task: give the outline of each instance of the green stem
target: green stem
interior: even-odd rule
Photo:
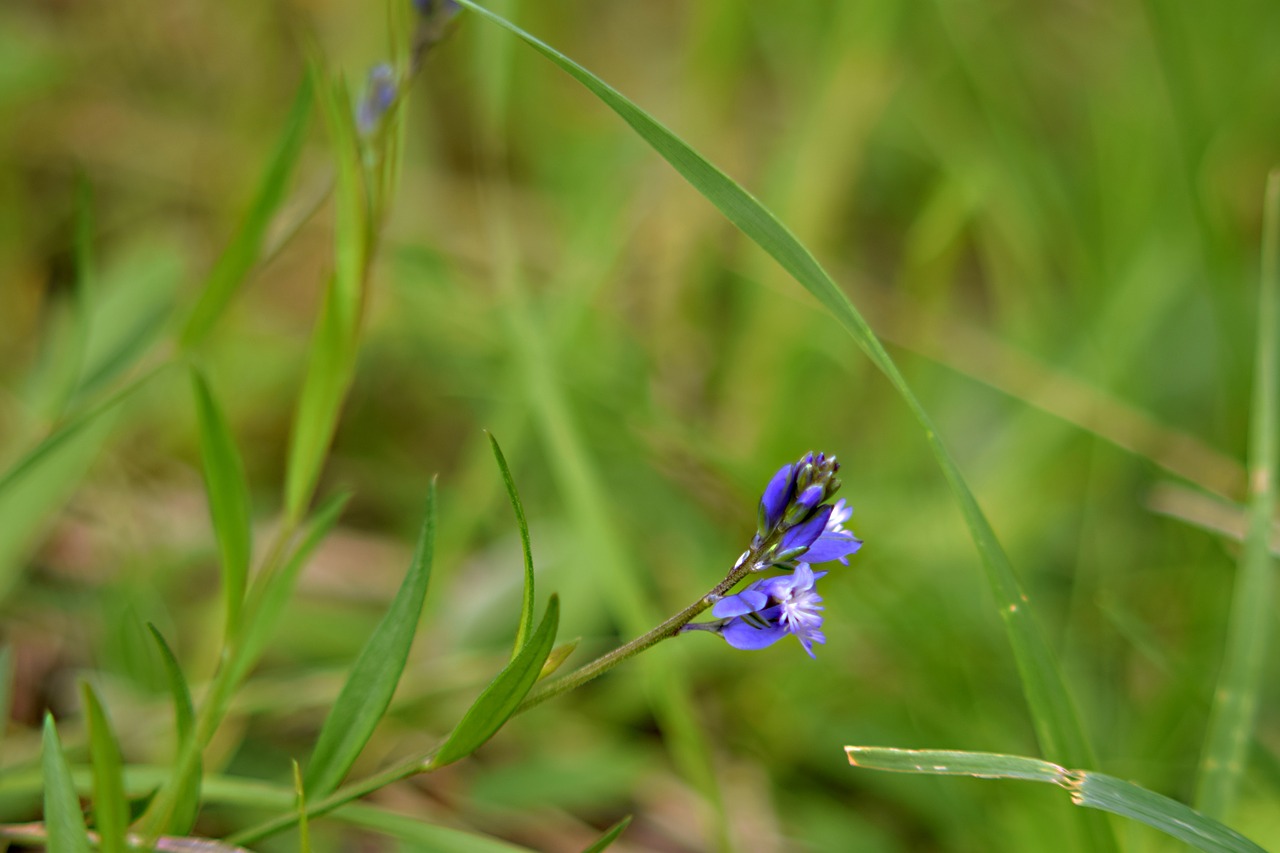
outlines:
[[[748,554],[717,586],[693,603],[645,634],[556,680],[541,685],[532,692],[517,709],[515,713],[519,714],[536,706],[547,700],[587,683],[620,663],[677,634],[690,622],[746,577],[755,565],[754,554]]]

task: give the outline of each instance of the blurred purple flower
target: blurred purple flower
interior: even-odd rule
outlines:
[[[397,84],[395,71],[389,64],[381,63],[371,68],[367,78],[365,90],[357,106],[356,115],[357,128],[362,135],[369,136],[376,130],[384,115],[394,102],[397,94]]]

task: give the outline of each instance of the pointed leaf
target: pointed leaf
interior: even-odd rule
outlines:
[[[50,849],[64,853],[87,853],[90,849],[87,833],[80,804],[65,756],[62,751],[52,715],[47,713],[44,720],[42,754],[42,770],[44,782],[44,814]]]
[[[239,229],[209,274],[200,297],[182,332],[181,343],[185,349],[200,343],[212,328],[259,258],[271,219],[283,201],[288,183],[302,150],[312,105],[313,84],[309,74],[302,82],[286,122],[285,129],[257,193]]]
[[[194,708],[188,686],[176,657],[162,635],[154,625],[147,624],[161,655],[175,713],[176,748],[173,774],[159,793],[152,801],[141,820],[149,837],[154,838],[165,834],[186,835],[194,824],[199,808],[200,788],[202,773],[201,748],[196,739]]]
[[[299,847],[300,853],[310,853],[311,848],[308,817],[306,807],[305,789],[301,769],[298,763],[295,759],[292,763],[293,780],[296,797],[296,808],[298,817]]]
[[[499,467],[516,518],[521,539],[524,562],[524,582],[520,622],[518,626],[512,657],[516,656],[527,640],[529,633],[533,629],[535,593],[534,584],[534,568],[528,526],[522,503],[506,460],[496,439],[491,433],[487,433],[495,459]]]
[[[224,416],[214,399],[207,381],[200,371],[193,367],[191,373],[199,424],[203,470],[210,510],[221,555],[225,635],[232,638],[238,632],[252,550],[249,492],[242,461]]]
[[[365,645],[323,725],[306,772],[306,790],[311,798],[320,799],[332,792],[342,780],[364,747],[389,705],[406,663],[421,613],[431,571],[436,523],[436,485],[433,479],[429,492],[424,521],[411,566],[388,610]]]
[[[118,742],[105,712],[90,684],[83,682],[81,687],[88,728],[94,785],[93,804],[94,823],[99,837],[98,846],[105,853],[123,853],[127,848],[126,835],[129,822],[129,811],[124,790],[122,758]]]
[[[583,853],[601,853],[612,845],[628,827],[632,820],[632,816],[628,815],[616,823],[608,830],[595,842],[583,850]]]
[[[537,679],[553,646],[558,625],[558,599],[554,594],[550,599],[543,620],[520,652],[481,694],[431,761],[431,767],[444,766],[469,755],[481,746],[500,729],[514,713]]]

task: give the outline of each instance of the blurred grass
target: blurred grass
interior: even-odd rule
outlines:
[[[354,770],[365,773],[440,739],[508,654],[520,602],[521,546],[483,428],[499,436],[529,517],[540,590],[562,593],[562,639],[582,636],[582,661],[636,630],[598,584],[625,561],[642,609],[665,614],[708,588],[746,544],[758,491],[776,466],[810,448],[839,453],[864,552],[825,583],[829,641],[814,664],[786,646],[749,656],[695,635],[676,653],[740,849],[1017,850],[1072,843],[1072,816],[1053,792],[848,772],[843,743],[1027,753],[1036,748],[1014,667],[961,522],[908,412],[817,306],[576,85],[477,20],[467,21],[432,56],[407,105],[405,166],[365,304],[362,351],[318,494],[352,489],[350,508],[299,580],[298,594],[207,759],[209,772],[262,774],[291,797],[290,758],[304,755],[342,678],[404,573],[424,479],[439,470],[443,509],[428,611],[396,701]],[[1226,538],[1148,512],[1145,500],[1164,476],[1239,499],[1249,417],[1262,185],[1280,155],[1280,56],[1270,47],[1280,8],[1258,2],[1064,5],[706,2],[695,4],[520,4],[516,19],[643,105],[766,202],[812,248],[887,340],[971,483],[1048,625],[1105,772],[1189,800],[1223,646],[1237,550]],[[359,4],[42,4],[18,0],[0,11],[0,460],[7,466],[51,427],[42,353],[59,349],[74,288],[78,170],[93,185],[94,261],[83,406],[117,385],[122,361],[181,332],[161,312],[191,304],[255,194],[304,75],[303,32],[353,81],[386,53],[384,17]],[[77,739],[75,674],[93,669],[128,762],[168,762],[164,684],[122,626],[160,625],[197,691],[214,666],[221,620],[217,546],[203,505],[197,420],[177,372],[151,381],[60,455],[0,517],[0,638],[14,649],[16,679],[2,768],[38,759],[42,707],[53,707],[68,745]],[[621,671],[513,722],[480,756],[398,792],[402,808],[540,849],[583,849],[625,813],[637,815],[616,849],[706,850],[714,836],[686,768],[662,750],[641,667]],[[258,541],[269,540],[280,511],[288,435],[332,255],[325,207],[249,280],[202,346],[201,358],[244,459]],[[1277,780],[1254,769],[1228,822],[1266,847],[1280,846]],[[277,228],[295,223],[328,176],[320,124],[314,121]],[[550,808],[531,810],[517,781],[536,767],[552,775],[567,751],[585,784],[557,783]],[[572,420],[579,493],[546,438],[549,404]],[[197,829],[217,835],[268,816],[247,798],[208,810]],[[1260,692],[1259,749],[1280,749],[1275,656]],[[494,215],[506,218],[523,302],[515,304],[492,240]],[[328,819],[309,826],[314,850],[339,849],[351,831]],[[523,323],[546,350],[539,367],[508,329]],[[39,805],[0,797],[0,819],[27,820]],[[526,377],[547,370],[559,403]]]

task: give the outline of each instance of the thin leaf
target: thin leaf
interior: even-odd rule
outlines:
[[[200,297],[185,325],[181,337],[181,345],[185,348],[195,347],[206,337],[259,258],[269,224],[284,198],[289,179],[301,154],[313,101],[313,84],[309,74],[301,83],[285,125],[285,129],[255,197],[236,234],[221,255],[206,280]]]
[[[1228,814],[1238,795],[1256,719],[1274,603],[1274,566],[1269,544],[1276,502],[1278,403],[1277,384],[1280,380],[1280,347],[1277,343],[1280,303],[1280,171],[1272,171],[1267,182],[1263,232],[1263,253],[1249,456],[1250,521],[1234,589],[1226,646],[1197,782],[1196,803],[1206,814],[1222,817]]]
[[[327,451],[335,433],[341,409],[354,374],[369,241],[367,207],[349,97],[344,83],[338,81],[326,87],[322,101],[336,159],[335,228],[335,270],[329,281],[309,352],[306,374],[290,436],[285,487],[286,519],[300,519],[315,489]],[[315,64],[312,73],[323,79],[323,71]]]
[[[409,571],[388,610],[365,645],[353,667],[322,728],[307,768],[306,789],[313,799],[323,798],[335,789],[357,758],[389,705],[407,660],[420,617],[431,571],[436,523],[436,485],[434,479],[430,487],[423,525]]]
[[[191,373],[200,432],[202,461],[208,501],[221,555],[225,633],[232,638],[238,631],[247,582],[252,548],[249,491],[242,461],[224,416],[214,399],[206,379],[199,370],[193,367]]]
[[[160,653],[175,712],[176,747],[173,774],[157,796],[152,801],[141,820],[149,838],[157,838],[164,834],[187,835],[194,823],[199,807],[202,764],[199,745],[196,740],[195,715],[189,688],[176,657],[162,635],[154,625],[147,624]]]
[[[289,559],[280,570],[264,575],[251,592],[246,606],[243,630],[233,649],[229,665],[234,674],[229,678],[232,684],[239,684],[259,658],[279,621],[280,615],[290,599],[298,575],[315,549],[330,531],[340,516],[350,497],[350,493],[341,493],[327,500],[316,512],[313,519]]]
[[[942,471],[955,496],[987,572],[1013,650],[1041,747],[1046,755],[1072,763],[1093,764],[1092,752],[1078,719],[1059,666],[1018,579],[987,520],[928,415],[868,324],[815,258],[765,206],[659,122],[580,65],[503,18],[469,0],[457,0],[463,6],[519,37],[588,89],[629,124],[659,154],[745,234],[767,252],[835,317],[896,389],[918,421]],[[1096,843],[1115,847],[1104,828],[1093,827]]]
[[[63,853],[87,853],[90,849],[87,833],[79,801],[65,756],[62,751],[52,715],[46,713],[43,726],[42,768],[44,783],[44,817],[48,833],[49,849]]]
[[[583,850],[583,853],[601,853],[612,845],[617,840],[630,824],[633,816],[629,815],[616,823],[595,842]]]
[[[535,601],[534,576],[534,569],[528,525],[523,506],[505,457],[494,435],[487,433],[494,456],[499,468],[516,518],[521,539],[524,563],[524,579],[521,615],[512,654],[513,660],[524,645],[533,626]]]
[[[305,789],[301,769],[298,763],[295,759],[292,763],[293,780],[296,797],[296,808],[298,816],[299,848],[300,853],[310,853],[311,847],[308,818],[306,807]]]
[[[1002,778],[1052,783],[1069,790],[1073,804],[1109,812],[1140,821],[1199,849],[1213,853],[1264,853],[1263,848],[1226,826],[1177,801],[1123,780],[1091,771],[1071,770],[1035,758],[985,753],[846,746],[846,753],[851,764],[862,768],[934,775],[962,775],[993,779]]]
[[[87,719],[93,778],[93,815],[98,837],[98,848],[105,853],[123,853],[127,848],[126,836],[129,820],[129,811],[124,789],[122,757],[118,743],[108,718],[91,685],[86,682],[81,685],[84,706]]]
[[[576,650],[581,638],[576,638],[553,649],[543,666],[542,670],[539,675],[539,680],[544,679],[558,671],[568,657]]]
[[[537,679],[553,646],[558,625],[559,610],[558,597],[552,595],[541,623],[517,656],[499,674],[476,700],[444,744],[431,760],[431,767],[442,767],[469,755],[481,746],[503,726],[516,710]]]

